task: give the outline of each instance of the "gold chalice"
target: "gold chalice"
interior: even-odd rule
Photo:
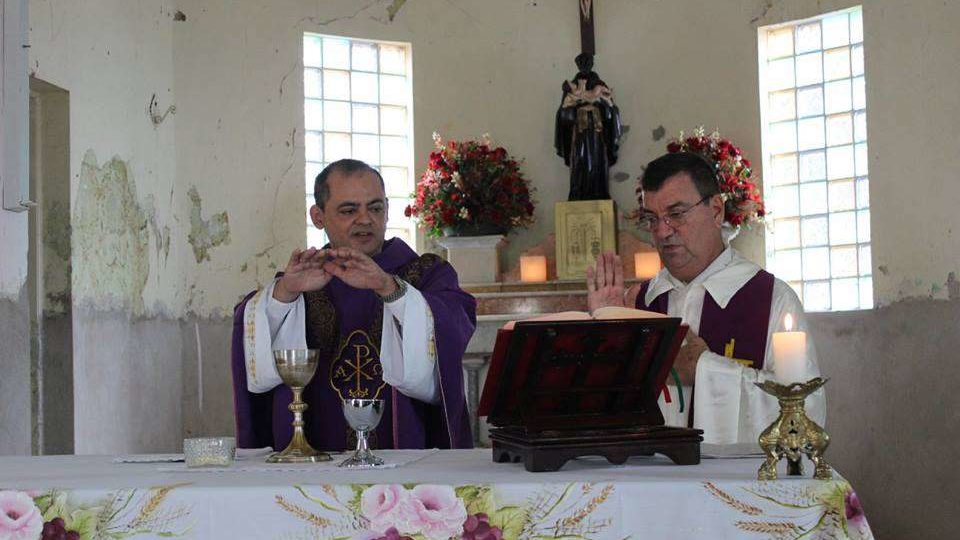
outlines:
[[[314,376],[318,363],[318,354],[316,350],[304,349],[286,349],[273,351],[277,371],[285,384],[290,387],[294,397],[288,408],[294,413],[293,428],[293,436],[287,447],[281,452],[272,454],[265,460],[269,463],[302,463],[328,461],[332,459],[327,453],[318,451],[311,447],[304,434],[304,428],[303,413],[309,406],[302,401],[302,391]]]

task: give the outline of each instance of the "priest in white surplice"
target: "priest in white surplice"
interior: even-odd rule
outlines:
[[[777,416],[779,408],[777,401],[753,384],[774,378],[774,359],[772,353],[772,333],[784,330],[784,318],[789,314],[795,322],[794,330],[807,331],[803,308],[793,289],[726,245],[721,234],[725,208],[713,167],[697,154],[679,152],[663,156],[649,163],[641,180],[642,198],[640,224],[649,231],[665,267],[651,280],[625,291],[620,257],[607,252],[599,257],[596,267],[587,270],[588,300],[590,310],[609,305],[629,305],[678,317],[690,328],[675,363],[686,401],[683,412],[674,386],[669,404],[662,395],[659,402],[667,424],[703,429],[705,444],[756,444],[759,435]],[[807,399],[807,415],[822,426],[825,419],[825,399],[822,388]],[[796,382],[803,382],[820,375],[815,349],[808,335],[806,362]]]

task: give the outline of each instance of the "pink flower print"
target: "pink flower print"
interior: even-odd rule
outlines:
[[[436,485],[418,485],[411,491],[413,506],[416,513],[416,519],[413,525],[428,538],[448,539],[453,536],[459,536],[463,529],[463,525],[467,516],[464,503],[456,495],[452,487]]]
[[[383,535],[389,528],[393,527],[404,533],[417,533],[412,522],[416,520],[416,514],[411,499],[411,495],[402,485],[397,484],[373,485],[362,493],[360,505],[362,515],[368,519],[370,523],[369,529]]]
[[[500,528],[489,525],[489,517],[484,513],[479,513],[468,516],[463,524],[463,531],[460,537],[461,540],[503,540],[502,532]]]
[[[404,536],[399,533],[395,527],[390,527],[381,535],[375,532],[369,531],[364,531],[350,538],[352,540],[413,540],[413,538],[409,536]]]
[[[0,491],[0,540],[33,540],[39,537],[42,531],[43,523],[39,510],[27,494],[15,491]]]
[[[858,497],[854,491],[851,490],[846,493],[844,501],[846,522],[858,528],[866,522],[865,514]]]

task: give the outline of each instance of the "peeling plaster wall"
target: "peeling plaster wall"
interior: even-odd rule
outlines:
[[[92,149],[85,153],[81,166],[80,179],[72,216],[73,236],[77,241],[80,252],[74,258],[76,265],[75,283],[80,302],[93,302],[99,309],[120,310],[127,309],[136,314],[143,314],[143,292],[150,272],[148,244],[147,217],[138,199],[136,186],[129,174],[127,164],[115,156],[101,167]]]
[[[147,109],[154,95],[160,116],[174,102],[172,45],[175,2],[150,0],[31,0],[30,5],[30,44],[29,67],[31,74],[70,92],[70,155],[72,229],[75,446],[76,453],[109,453],[178,450],[181,437],[181,381],[179,317],[183,310],[186,287],[182,267],[187,251],[187,231],[183,211],[188,203],[185,190],[178,189],[175,179],[175,113],[154,126]]]
[[[181,250],[169,248],[171,240],[185,244],[186,234],[176,209],[187,206],[186,190],[178,190],[175,180],[174,149],[176,114],[169,115],[158,127],[151,122],[147,109],[154,94],[161,112],[174,103],[172,41],[173,16],[176,10],[172,2],[149,0],[96,0],[80,3],[63,0],[33,0],[30,4],[31,73],[70,92],[71,128],[70,142],[74,215],[83,211],[76,204],[86,189],[93,188],[93,197],[82,202],[99,206],[85,209],[107,214],[103,224],[93,224],[84,232],[74,230],[74,257],[88,257],[93,264],[114,264],[113,271],[132,272],[123,278],[147,278],[139,294],[134,286],[123,285],[123,299],[94,279],[80,278],[74,285],[75,303],[88,302],[147,314],[183,312],[183,278],[177,271],[164,271],[180,266]],[[84,253],[92,250],[113,251],[102,242],[115,242],[96,238],[100,233],[147,237],[146,260],[141,268],[131,268],[143,242],[124,240],[118,261],[106,261],[102,253]],[[106,205],[131,202],[140,208],[112,209]],[[88,269],[75,268],[81,274]]]

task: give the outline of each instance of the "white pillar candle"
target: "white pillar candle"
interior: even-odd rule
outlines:
[[[635,265],[635,276],[639,279],[651,279],[661,270],[661,262],[658,253],[654,251],[647,251],[645,252],[636,252],[634,257]]]
[[[775,332],[772,337],[772,352],[774,364],[773,368],[776,380],[780,383],[786,385],[798,382],[806,382],[804,374],[806,370],[806,332],[792,331],[793,323],[793,317],[787,313],[784,322],[785,332]]]
[[[521,256],[520,260],[521,268],[521,282],[543,282],[547,281],[547,261],[545,256]]]

